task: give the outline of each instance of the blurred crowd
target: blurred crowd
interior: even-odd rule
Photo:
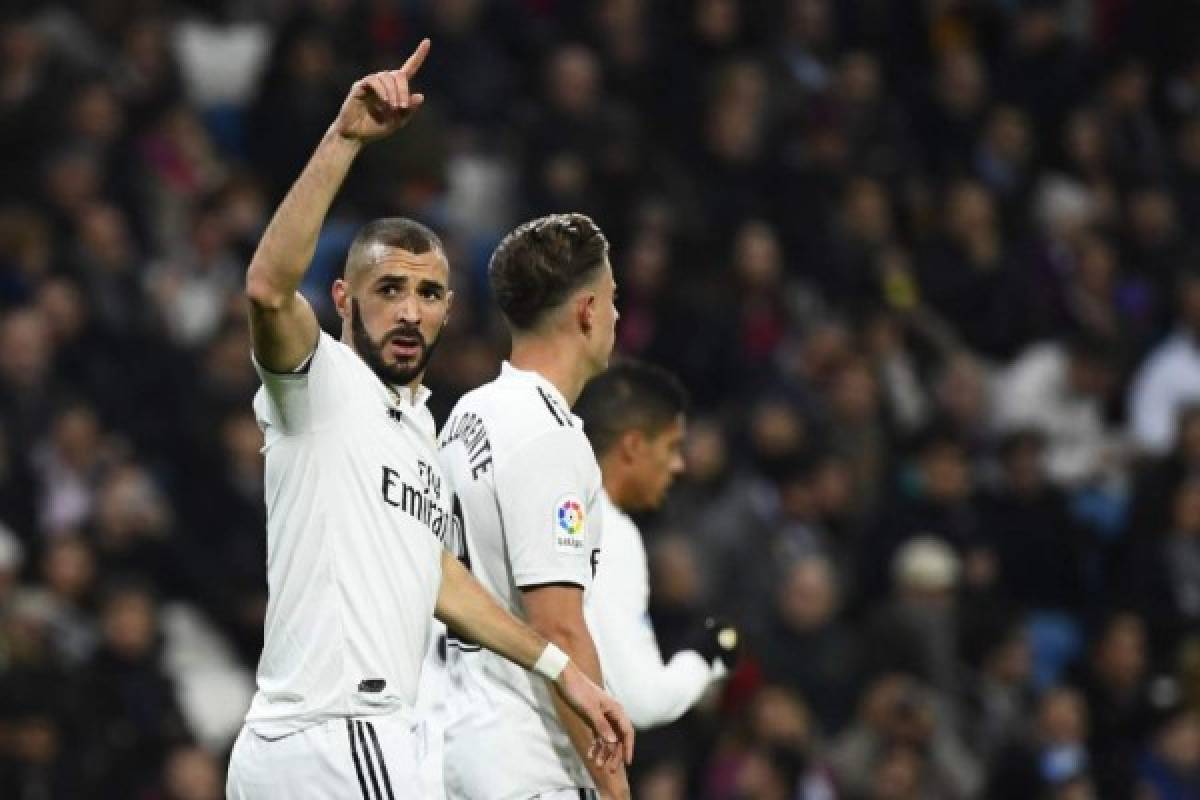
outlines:
[[[694,395],[685,474],[662,513],[642,521],[652,562],[652,616],[667,654],[712,610],[737,620],[748,644],[743,664],[723,690],[675,726],[640,737],[633,792],[651,800],[938,800],[959,798],[1200,799],[1200,7],[1187,0],[9,0],[0,16],[0,796],[17,800],[77,797],[202,800],[222,796],[224,760],[251,692],[266,596],[260,437],[248,403],[256,387],[239,288],[258,235],[357,76],[396,64],[422,35],[435,43],[418,82],[428,103],[409,129],[363,153],[324,231],[305,290],[332,329],[328,290],[357,224],[379,215],[412,215],[445,234],[458,300],[429,375],[435,415],[494,374],[507,346],[486,289],[486,258],[514,223],[552,210],[590,213],[609,235],[620,292],[619,351],[676,370]]]

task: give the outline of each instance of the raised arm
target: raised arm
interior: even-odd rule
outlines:
[[[531,627],[540,634],[561,648],[593,682],[603,685],[599,656],[583,615],[583,589],[568,585],[547,585],[523,590],[523,600]],[[631,796],[624,769],[618,771],[597,769],[585,756],[584,761],[604,798],[626,798]],[[560,719],[577,751],[583,755],[588,744],[587,732],[571,714],[564,714],[560,703],[556,700],[556,708]]]
[[[426,38],[400,69],[372,74],[354,83],[334,122],[318,144],[317,149],[269,223],[248,268],[245,291],[250,304],[250,324],[254,354],[262,366],[274,372],[292,372],[313,351],[318,335],[318,323],[310,306],[297,290],[312,258],[323,221],[358,152],[365,144],[392,134],[407,123],[425,101],[421,93],[409,93],[409,80],[416,74],[431,46]]]
[[[469,638],[526,669],[558,674],[551,680],[555,698],[573,712],[565,716],[575,720],[581,731],[589,731],[584,749],[586,764],[598,770],[617,768],[632,759],[634,735],[633,728],[621,707],[570,660],[562,667],[555,667],[552,657],[543,661],[549,643],[545,638],[507,612],[447,550],[442,555],[442,578],[434,614],[455,633]]]

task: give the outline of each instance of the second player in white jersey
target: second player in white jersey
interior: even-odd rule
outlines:
[[[600,677],[599,661],[583,616],[583,597],[592,581],[602,547],[601,473],[579,420],[569,408],[588,379],[605,368],[612,348],[616,318],[613,281],[604,236],[586,216],[573,214],[548,217],[520,226],[499,245],[489,268],[491,283],[513,335],[512,363],[505,363],[498,379],[463,396],[440,434],[443,465],[460,498],[465,536],[458,555],[482,584],[494,592],[504,606],[588,667],[594,680]],[[567,790],[575,798],[599,786],[609,797],[628,797],[625,774],[588,769],[583,760],[578,728],[562,715],[551,694],[506,663],[474,648],[470,641],[448,641],[448,660],[466,672],[447,681],[456,695],[447,700],[445,763],[447,796],[458,800],[521,800]]]
[[[441,434],[442,463],[455,482],[462,511],[465,533],[458,555],[471,572],[514,614],[524,614],[523,592],[545,585],[566,584],[588,590],[600,552],[602,532],[601,474],[578,418],[573,415],[558,389],[540,375],[504,364],[498,379],[465,395],[455,407]],[[461,664],[485,681],[453,675],[451,681],[471,681],[472,701],[487,704],[486,712],[451,724],[447,733],[447,786],[453,797],[526,797],[546,789],[591,786],[590,778],[559,723],[548,692],[525,672],[471,643],[449,637],[447,659]],[[500,759],[507,765],[502,775],[491,767]]]

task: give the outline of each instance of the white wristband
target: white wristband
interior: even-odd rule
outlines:
[[[549,641],[533,667],[533,671],[541,675],[551,682],[556,681],[569,663],[569,658],[566,653]]]

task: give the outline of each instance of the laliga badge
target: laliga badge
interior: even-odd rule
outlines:
[[[586,512],[583,504],[576,495],[570,494],[559,499],[555,506],[553,521],[553,527],[556,549],[560,552],[582,554],[585,550]]]

